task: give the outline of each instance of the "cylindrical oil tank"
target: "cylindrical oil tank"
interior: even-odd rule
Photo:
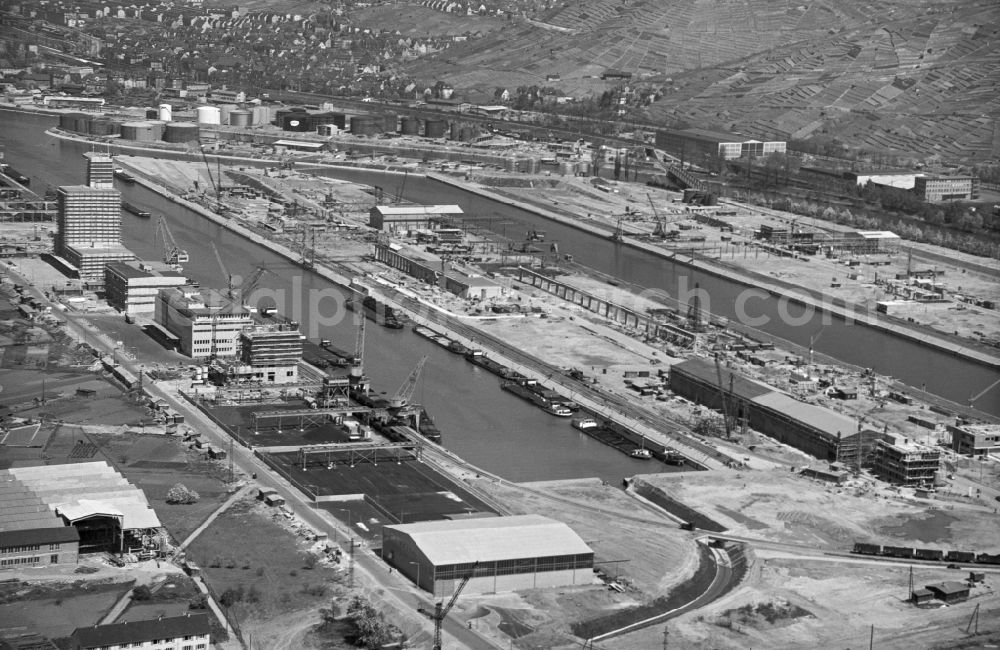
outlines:
[[[230,112],[228,122],[231,126],[240,127],[250,127],[253,121],[253,113],[250,111],[237,109]]]
[[[420,126],[419,119],[414,117],[402,117],[400,130],[403,135],[410,135],[414,136],[419,135]]]
[[[229,124],[229,117],[232,111],[239,109],[236,104],[223,104],[219,106],[220,112],[220,124]]]
[[[166,124],[163,138],[164,142],[179,143],[195,142],[199,140],[200,129],[198,125],[194,123],[182,122],[171,122]]]
[[[382,129],[384,133],[398,133],[398,115],[391,113],[382,114]]]
[[[473,127],[469,126],[465,126],[460,129],[459,136],[459,140],[463,142],[470,142],[474,139],[475,131]]]
[[[692,188],[685,188],[683,191],[682,202],[686,204],[690,203],[693,199],[699,192],[699,190]]]
[[[172,121],[172,106],[169,104],[160,104],[158,110],[158,119],[163,121],[168,122]]]
[[[120,127],[119,123],[112,119],[108,118],[98,118],[91,121],[90,126],[90,133],[94,135],[101,136],[118,135],[120,132]]]
[[[158,119],[158,109],[148,108],[145,111],[145,118],[148,120],[154,120]]]
[[[154,126],[151,122],[145,121],[124,122],[121,127],[121,139],[144,142],[152,142],[160,139],[159,134],[160,129],[158,125]]]
[[[77,132],[81,124],[86,125],[87,115],[82,113],[65,113],[60,115],[59,120],[59,124],[60,128],[68,131]]]
[[[199,106],[196,110],[198,124],[217,125],[221,125],[221,117],[220,108],[213,106]]]
[[[349,121],[347,115],[342,113],[334,113],[334,119],[333,123],[341,130],[347,130]]]
[[[425,122],[425,137],[430,138],[441,138],[445,137],[447,127],[447,123],[443,120],[437,119],[430,119]]]
[[[450,124],[449,138],[456,141],[459,140],[461,128],[461,125],[456,121]]]
[[[166,123],[161,121],[155,120],[148,120],[150,127],[150,131],[153,135],[155,140],[162,140],[165,129]]]
[[[591,172],[591,162],[588,160],[582,160],[577,163],[579,173],[583,176],[589,176]]]
[[[356,116],[351,118],[350,130],[352,134],[357,135],[373,136],[381,132],[381,125],[380,120],[370,116]]]
[[[559,171],[560,175],[567,176],[575,176],[576,172],[576,163],[572,161],[566,160],[561,160],[559,163]]]
[[[271,107],[265,106],[256,106],[251,109],[252,115],[252,124],[253,126],[268,124],[272,122],[273,114]]]
[[[309,114],[307,121],[307,128],[311,131],[316,131],[319,126],[324,125],[336,125],[337,118],[337,114],[330,112],[326,112],[324,113],[319,113]]]
[[[285,114],[280,117],[279,127],[284,131],[303,132],[309,130],[308,125],[308,114],[304,111],[298,111]]]

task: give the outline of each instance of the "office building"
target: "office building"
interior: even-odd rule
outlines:
[[[761,157],[774,153],[786,153],[786,141],[761,141],[729,133],[693,128],[691,129],[667,129],[656,132],[655,146],[684,161],[702,165],[708,157],[720,157],[726,160]]]
[[[933,485],[940,466],[940,452],[936,449],[915,443],[907,439],[885,434],[882,439],[875,442],[872,472],[887,482],[907,486]]]
[[[121,196],[117,190],[91,187],[86,185],[60,186],[57,195],[57,230],[54,247],[56,254],[77,270],[81,279],[94,284],[102,284],[104,280],[104,268],[107,263],[133,260],[135,256],[121,244]]]
[[[979,198],[980,181],[978,177],[972,176],[922,176],[915,179],[913,191],[918,197],[927,202],[939,202],[959,200],[966,201],[973,201]]]
[[[302,358],[303,344],[303,337],[297,326],[291,323],[256,325],[240,333],[240,364],[230,368],[230,373],[236,381],[251,381],[270,384],[294,383],[298,381],[298,366]]]
[[[95,152],[89,152],[84,155],[88,159],[87,172],[87,186],[97,189],[114,189],[114,161],[110,156],[99,154]]]
[[[105,288],[106,298],[109,304],[129,316],[150,316],[154,314],[157,297],[160,289],[184,286],[188,280],[182,274],[172,269],[154,269],[151,265],[123,262],[110,262],[105,267]]]
[[[947,428],[952,437],[952,449],[959,454],[984,457],[991,454],[1000,452],[1000,425],[992,424],[965,424],[963,425],[949,425]]]
[[[156,300],[154,319],[156,323],[174,337],[181,353],[195,359],[234,358],[238,356],[241,332],[254,324],[249,310],[235,304],[223,301],[210,305],[200,293],[190,287],[160,289]]]

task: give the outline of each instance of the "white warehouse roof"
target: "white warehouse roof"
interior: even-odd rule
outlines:
[[[485,562],[524,558],[593,553],[592,549],[566,524],[540,515],[523,515],[519,516],[445,520],[386,526],[410,537],[424,555],[435,566],[468,563],[479,561]]]
[[[418,205],[416,206],[375,206],[375,209],[384,216],[418,216],[448,214],[463,214],[461,207],[457,205]]]

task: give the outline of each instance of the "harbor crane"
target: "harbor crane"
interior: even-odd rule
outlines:
[[[364,370],[363,366],[364,362],[365,328],[365,323],[366,319],[363,310],[364,308],[359,298],[354,297],[355,310],[359,322],[354,356],[350,363],[349,375],[351,382],[358,384],[363,380]]]
[[[421,374],[428,357],[426,354],[420,360],[403,383],[389,401],[389,408],[398,409],[409,405]]]
[[[669,223],[685,219],[684,215],[679,216],[669,220],[659,214],[651,195],[647,192],[647,197],[651,206],[656,224],[652,236],[662,238],[674,238],[679,234],[675,231],[667,231],[666,226]]]
[[[163,259],[165,263],[172,265],[177,265],[189,262],[189,256],[186,250],[179,247],[170,230],[164,217],[161,216],[158,220],[154,236],[154,242],[158,239],[162,238],[164,253]]]
[[[223,262],[221,255],[214,242],[210,242],[213,251],[219,266],[223,274],[226,278],[226,297],[232,304],[249,294],[256,288],[264,274],[270,271],[264,265],[258,265],[247,278],[242,278],[238,275],[231,273]]]
[[[442,628],[443,622],[454,605],[463,590],[474,575],[477,566],[480,562],[476,561],[468,572],[459,584],[448,603],[444,607],[442,601],[436,602],[434,614],[431,617],[435,623],[433,650],[442,650]]]

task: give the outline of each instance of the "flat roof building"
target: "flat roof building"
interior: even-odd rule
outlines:
[[[749,157],[760,157],[775,153],[786,153],[786,141],[761,141],[729,133],[696,128],[689,129],[666,129],[657,131],[655,138],[655,146],[685,161],[701,164],[706,156],[722,158],[728,160]]]
[[[881,439],[876,441],[874,449],[874,458],[871,470],[880,478],[891,483],[907,486],[934,485],[936,474],[940,468],[940,451],[897,436],[886,435]]]
[[[294,383],[298,381],[298,366],[303,354],[303,336],[296,325],[286,323],[280,324],[256,325],[240,333],[240,365],[235,365],[231,370],[237,373],[237,381],[252,381],[271,384]]]
[[[444,289],[464,299],[485,301],[499,298],[503,293],[503,286],[486,277],[473,273],[464,271],[456,268],[452,268],[444,273],[442,280]]]
[[[592,583],[593,577],[594,553],[567,524],[539,515],[473,518],[387,526],[383,528],[382,558],[435,597],[446,597],[452,594],[467,575],[473,574],[464,593],[479,594]]]
[[[87,170],[87,186],[98,189],[114,189],[114,162],[110,155],[103,155],[96,152],[88,152],[83,155],[88,159]]]
[[[729,413],[739,419],[745,418],[751,428],[821,459],[836,461],[841,439],[856,433],[857,424],[854,419],[829,409],[801,402],[762,383],[745,377],[729,368],[723,368],[723,381]],[[670,389],[681,396],[714,409],[721,410],[722,403],[717,371],[713,360],[701,358],[694,358],[671,367],[669,378]]]
[[[57,231],[53,251],[78,270],[80,279],[101,284],[105,278],[105,265],[112,262],[133,260],[135,256],[121,244],[121,194],[113,188],[92,187],[84,185],[60,186],[57,195]],[[101,173],[95,172],[99,180]]]
[[[179,351],[183,354],[196,359],[223,358],[237,357],[239,352],[239,338],[242,331],[254,324],[249,310],[235,304],[223,304],[209,305],[200,293],[190,287],[160,289],[157,296],[154,314],[154,321],[176,337]]]
[[[927,202],[938,202],[960,200],[970,201],[979,199],[980,179],[974,176],[922,176],[915,179],[913,191],[918,197]]]
[[[122,262],[110,262],[105,267],[105,292],[108,303],[128,315],[153,315],[159,290],[165,288],[178,287],[188,283],[184,275],[172,269],[155,270],[148,265]]]
[[[464,214],[461,208],[456,205],[398,206],[377,206],[371,207],[369,225],[375,229],[389,231],[405,231],[417,229],[432,229],[438,226],[448,217],[459,218]]]
[[[967,424],[963,425],[948,425],[947,428],[952,437],[952,449],[959,454],[974,456],[985,456],[992,453],[1000,452],[1000,425],[992,424]]]

